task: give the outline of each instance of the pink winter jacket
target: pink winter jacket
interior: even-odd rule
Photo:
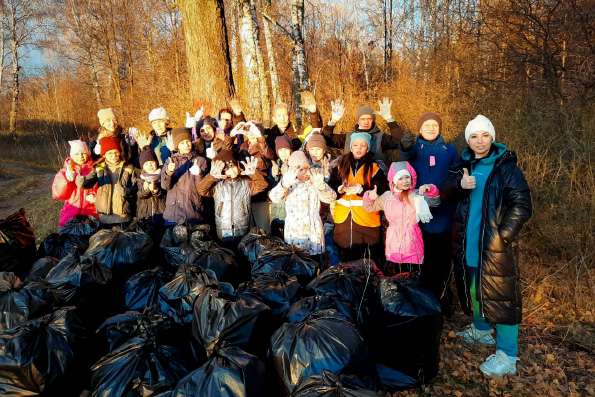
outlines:
[[[93,164],[92,159],[80,166],[76,164],[68,157],[65,161],[64,168],[60,169],[54,178],[52,185],[52,198],[56,200],[66,201],[60,213],[59,224],[60,227],[64,226],[69,220],[78,215],[92,216],[97,217],[97,213],[94,203],[86,200],[87,195],[95,196],[97,190],[96,186],[90,189],[78,188],[75,183],[76,176],[80,175],[85,176],[89,174],[93,169]],[[69,167],[71,162],[74,166],[74,176],[73,181],[68,181],[66,177],[66,168]]]
[[[417,221],[416,212],[415,199],[424,199],[412,190],[409,191],[409,202],[400,200],[398,196],[399,194],[392,182],[394,176],[396,172],[393,162],[388,173],[388,178],[390,189],[380,196],[375,200],[370,200],[368,191],[365,193],[363,199],[364,208],[368,211],[378,211],[383,210],[389,223],[386,233],[385,252],[386,259],[392,262],[401,263],[422,264],[424,257],[424,247],[422,233]],[[412,186],[415,186],[417,179],[417,174],[411,165],[407,161],[407,169],[411,176],[412,182]],[[438,189],[434,185],[431,190],[426,193],[429,197],[434,197],[438,196]]]

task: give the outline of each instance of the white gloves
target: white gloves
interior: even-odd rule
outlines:
[[[334,101],[331,101],[331,119],[329,123],[332,126],[339,122],[340,120],[343,116],[345,112],[345,106],[343,101],[339,99],[338,99]]]
[[[386,97],[385,97],[380,101],[378,101],[379,111],[377,112],[385,121],[390,122],[394,121],[391,111],[392,104],[392,100],[391,100]]]
[[[433,219],[430,209],[428,205],[423,196],[415,195],[414,200],[415,207],[416,211],[416,218],[417,222],[428,223]]]
[[[254,175],[257,169],[258,163],[258,159],[255,157],[251,156],[246,159],[246,161],[242,161],[241,164],[245,170],[241,172],[241,175],[244,175],[249,176]]]
[[[286,189],[288,189],[294,185],[297,181],[297,171],[291,167],[283,174],[281,182],[282,186]]]
[[[196,159],[193,161],[193,165],[194,166],[190,167],[189,171],[192,175],[196,176],[200,175],[200,171],[201,172],[200,168],[197,164],[197,160]]]

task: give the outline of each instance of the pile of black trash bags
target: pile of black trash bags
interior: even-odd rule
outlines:
[[[163,397],[202,396],[374,396],[419,386],[430,381],[438,373],[440,332],[443,324],[438,301],[413,280],[384,277],[372,260],[365,259],[324,269],[318,262],[283,241],[254,230],[242,239],[233,252],[213,240],[208,226],[174,226],[160,236],[147,224],[133,224],[125,230],[100,229],[94,218],[77,217],[37,246],[23,210],[0,222],[0,395],[78,396],[86,389],[93,396],[156,396]]]

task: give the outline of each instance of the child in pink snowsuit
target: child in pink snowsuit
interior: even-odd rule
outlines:
[[[64,166],[55,176],[52,185],[52,198],[55,200],[65,201],[64,205],[60,213],[59,222],[60,227],[64,226],[67,222],[76,216],[81,215],[97,217],[95,205],[95,198],[97,187],[86,189],[77,187],[75,181],[77,176],[87,176],[93,169],[93,162],[91,158],[91,153],[86,143],[80,140],[69,141],[70,149],[70,155],[65,161]]]
[[[417,175],[412,166],[407,161],[392,162],[388,174],[388,178],[390,189],[380,196],[376,194],[376,189],[365,192],[363,199],[364,209],[369,212],[383,210],[388,221],[389,225],[386,231],[385,254],[387,262],[385,266],[385,274],[391,276],[417,274],[424,259],[424,247],[421,229],[417,223],[421,222],[428,223],[432,218],[427,200],[434,205],[438,204],[439,194],[436,185],[421,185],[417,191],[414,188],[416,183]]]

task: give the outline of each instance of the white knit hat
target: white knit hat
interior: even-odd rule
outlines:
[[[104,108],[98,110],[97,115],[100,125],[104,125],[102,124],[109,119],[113,120],[116,119],[115,111],[111,108]]]
[[[161,107],[159,107],[151,110],[148,116],[149,122],[152,122],[156,120],[169,120],[169,116],[165,108]]]
[[[481,131],[487,132],[491,136],[493,141],[495,141],[496,137],[495,129],[491,121],[486,117],[480,114],[479,114],[467,124],[465,131],[465,139],[468,144],[471,134]]]

